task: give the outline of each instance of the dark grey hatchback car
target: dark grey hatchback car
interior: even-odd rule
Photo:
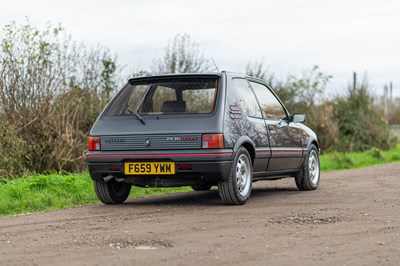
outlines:
[[[191,186],[195,191],[208,190],[213,186],[218,186],[220,198],[227,204],[244,204],[250,197],[253,181],[294,177],[299,190],[315,190],[318,186],[320,177],[319,154],[319,144],[315,133],[301,123],[306,119],[304,114],[290,114],[275,94],[262,80],[235,73],[223,72],[215,74],[186,74],[143,77],[130,79],[106,107],[95,122],[89,136],[87,158],[89,170],[98,199],[106,204],[115,204],[122,203],[127,199],[132,185],[142,187],[166,187]]]

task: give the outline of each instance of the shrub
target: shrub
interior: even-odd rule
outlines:
[[[384,156],[381,150],[377,148],[373,148],[369,150],[368,149],[367,154],[374,158],[379,159],[384,159]]]
[[[339,142],[338,149],[344,151],[365,151],[375,147],[384,150],[391,148],[391,143],[387,123],[383,117],[379,113],[372,103],[372,99],[369,94],[367,89],[367,85],[363,84],[362,86],[354,89],[349,89],[347,97],[338,97],[335,102],[334,114],[338,122],[339,134]]]
[[[14,125],[8,125],[4,119],[4,118],[0,113],[0,124],[2,125],[0,128],[0,152],[1,156],[0,165],[0,177],[4,177],[11,178],[17,177],[21,175],[26,171],[25,162],[29,160],[29,147],[25,141],[25,140],[18,136],[16,133],[17,130]]]
[[[320,142],[321,150],[326,151],[330,151],[335,150],[339,139],[339,133],[336,118],[333,114],[334,105],[328,101],[324,101],[323,96],[327,84],[332,77],[320,71],[318,66],[314,66],[311,70],[305,71],[302,76],[298,77],[293,75],[289,76],[287,80],[283,82],[279,82],[272,80],[274,89],[285,105],[291,113],[302,113],[306,114],[306,119],[305,124],[315,131]]]
[[[86,147],[86,137],[98,114],[108,101],[113,89],[117,87],[116,76],[117,71],[116,59],[107,49],[102,47],[92,48],[73,42],[69,36],[62,35],[63,29],[59,26],[54,27],[50,24],[43,30],[36,28],[27,20],[25,24],[19,25],[13,22],[5,26],[0,41],[0,113],[2,117],[2,123],[11,127],[0,130],[1,134],[6,134],[10,140],[1,140],[2,149],[8,149],[8,157],[3,155],[0,164],[4,176],[17,176],[26,170],[39,173],[58,171],[81,171],[85,168],[84,157],[84,151]]]

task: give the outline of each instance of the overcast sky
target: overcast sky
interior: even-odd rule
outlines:
[[[330,94],[342,91],[351,83],[352,72],[356,71],[360,77],[366,73],[370,84],[377,94],[382,94],[383,85],[393,81],[394,94],[400,96],[400,0],[362,0],[358,1],[346,0],[304,0],[300,1],[214,0],[130,0],[72,0],[66,1],[44,0],[36,1],[0,0],[0,24],[1,28],[12,20],[22,24],[27,15],[36,26],[42,26],[48,21],[54,24],[60,23],[72,35],[73,39],[93,45],[102,44],[118,54],[119,62],[128,71],[149,68],[154,58],[163,55],[165,46],[178,33],[188,33],[194,42],[198,43],[204,50],[204,57],[213,57],[220,69],[238,72],[243,72],[248,62],[263,59],[270,72],[278,76],[284,77],[288,74],[299,74],[317,64],[322,71],[334,76],[329,89]]]

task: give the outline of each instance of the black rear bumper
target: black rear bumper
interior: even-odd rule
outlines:
[[[187,162],[175,162],[176,166],[176,173],[173,175],[125,175],[122,170],[123,168],[123,163],[88,163],[90,175],[93,180],[100,180],[107,176],[111,175],[115,177],[124,179],[124,181],[141,186],[179,186],[190,185],[199,181],[205,181],[210,182],[227,179],[230,173],[232,162],[230,161],[219,161],[215,162],[190,162],[192,170],[179,170],[179,164],[187,164]],[[143,183],[148,185],[140,185]]]
[[[219,180],[226,180],[230,174],[232,162],[232,150],[201,150],[199,151],[187,151],[178,153],[175,151],[164,151],[161,153],[151,153],[145,152],[131,153],[127,152],[125,153],[97,152],[89,152],[87,155],[88,167],[92,180],[100,180],[109,175],[122,179],[122,181],[128,182],[140,186],[183,186],[198,182],[215,182]],[[171,161],[175,163],[176,174],[172,175],[125,175],[123,172],[125,162],[145,162],[148,161]],[[184,167],[179,167],[182,165],[187,165]],[[190,169],[186,166],[190,164]]]

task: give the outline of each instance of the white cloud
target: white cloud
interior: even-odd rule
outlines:
[[[238,71],[243,70],[247,62],[263,58],[271,71],[277,73],[299,72],[316,64],[320,65],[321,69],[334,76],[333,87],[345,87],[352,76],[352,70],[362,73],[368,70],[369,78],[376,87],[380,88],[391,80],[394,82],[396,94],[400,95],[400,15],[400,2],[395,0],[378,1],[374,0],[358,1],[345,0],[331,1],[304,0],[296,1],[216,0],[193,1],[177,0],[164,1],[160,0],[144,0],[56,1],[45,0],[35,1],[13,0],[1,5],[0,14],[0,26],[4,25],[12,20],[23,22],[25,16],[29,16],[32,22],[42,25],[47,21],[54,23],[60,22],[72,35],[74,39],[95,45],[99,43],[118,53],[120,60],[128,69],[147,68],[156,55],[162,55],[165,45],[178,33],[189,33],[194,41],[199,43],[205,50],[205,55],[213,57],[222,68]]]

